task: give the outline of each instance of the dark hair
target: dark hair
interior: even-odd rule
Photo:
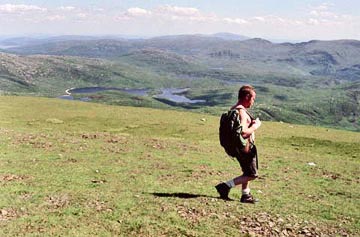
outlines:
[[[238,96],[238,100],[242,100],[246,98],[247,95],[251,95],[251,92],[255,92],[255,88],[253,86],[249,85],[245,85],[243,86],[239,89]]]

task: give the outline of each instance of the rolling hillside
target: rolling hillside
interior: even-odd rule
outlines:
[[[139,88],[150,88],[161,87],[170,83],[172,79],[168,77],[164,78],[148,70],[126,63],[117,62],[100,59],[66,56],[49,56],[45,55],[27,56],[22,56],[11,54],[0,53],[0,90],[3,93],[32,93],[54,97],[61,95],[67,88],[97,86]]]
[[[140,97],[116,93],[103,93],[91,101],[119,105],[131,105],[151,107],[186,109],[218,115],[222,111],[226,110],[236,99],[236,92],[239,86],[246,83],[255,85],[258,89],[258,99],[255,112],[265,120],[317,125],[360,131],[360,55],[359,42],[354,40],[322,41],[312,41],[300,43],[286,43],[276,44],[263,39],[248,39],[236,40],[225,37],[197,35],[159,37],[150,39],[97,39],[54,41],[8,49],[6,53],[0,53],[0,84],[2,93],[19,94],[44,95],[50,97],[57,97],[67,89],[77,87],[113,87],[137,89],[144,88],[149,89],[149,94]],[[193,100],[207,101],[199,104],[184,104],[166,100],[157,101],[153,97],[164,88],[190,88],[181,94]]]
[[[244,61],[251,65],[254,71],[258,70],[266,72],[275,72],[270,68],[274,67],[281,73],[286,73],[290,75],[310,75],[331,76],[341,80],[348,80],[350,73],[351,75],[350,80],[354,79],[359,81],[360,42],[355,40],[321,41],[312,41],[294,44],[288,43],[276,44],[263,39],[229,40],[213,36],[191,35],[177,36],[159,37],[150,39],[136,40],[85,40],[53,42],[8,49],[13,53],[28,54],[41,54],[64,55],[111,58],[122,56],[134,50],[153,48],[168,51],[182,55],[190,55],[206,61],[209,57],[217,60],[221,59],[223,61],[218,66],[225,67],[235,61],[238,67],[243,66],[240,62]],[[286,70],[279,70],[284,67]]]
[[[219,200],[214,186],[219,182],[239,174],[239,165],[226,156],[218,141],[218,117],[197,113],[106,105],[34,97],[0,96],[0,192],[0,236],[215,236],[356,236],[360,235],[359,220],[359,201],[360,195],[358,170],[360,149],[358,133],[308,126],[301,126],[275,122],[264,122],[257,133],[257,142],[260,160],[260,178],[252,183],[252,193],[261,201],[253,206],[239,203],[240,190],[233,189],[230,194],[232,201]]]

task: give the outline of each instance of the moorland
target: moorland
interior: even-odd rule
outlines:
[[[260,38],[229,37],[223,34],[214,35],[188,35],[168,36],[143,39],[106,38],[65,36],[42,39],[12,38],[0,40],[0,45],[7,45],[0,54],[0,94],[12,95],[41,96],[56,98],[64,94],[66,89],[89,87],[114,87],[122,89],[146,89],[147,93],[143,95],[130,94],[120,90],[108,90],[93,94],[71,94],[76,99],[87,98],[94,102],[110,104],[182,110],[218,115],[236,101],[238,87],[244,84],[253,84],[258,90],[258,99],[253,111],[260,118],[267,121],[279,121],[291,123],[330,127],[355,131],[360,131],[359,113],[360,109],[360,42],[356,40],[314,41],[294,43],[274,43]],[[203,101],[199,103],[179,103],[170,99],[157,97],[166,88],[188,89],[180,91],[180,95],[192,100]]]
[[[264,122],[257,134],[260,178],[251,184],[252,194],[261,200],[256,204],[241,204],[239,200],[241,190],[233,189],[230,194],[231,202],[219,199],[214,186],[220,181],[228,180],[241,172],[237,162],[226,156],[218,141],[218,116],[181,111],[123,106],[115,106],[47,98],[15,96],[0,96],[0,236],[360,236],[359,200],[360,196],[358,169],[359,165],[360,133],[341,130],[276,122]]]

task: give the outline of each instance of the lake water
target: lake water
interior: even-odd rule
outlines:
[[[157,98],[170,100],[170,101],[178,103],[202,103],[207,102],[204,100],[192,100],[182,95],[178,95],[185,92],[190,89],[184,88],[186,89],[167,88],[164,89],[162,89],[162,93],[155,96],[153,97]]]
[[[81,94],[81,93],[86,94],[96,93],[98,92],[112,90],[125,92],[133,95],[142,96],[147,96],[149,91],[149,89],[135,89],[108,87],[87,87],[83,88],[73,88],[66,90],[67,95],[63,95],[57,98],[64,99],[72,100],[75,98],[70,94],[74,93]],[[184,96],[179,94],[183,93],[190,89],[187,88],[183,89],[173,88],[167,88],[160,90],[163,92],[162,93],[154,96],[154,98],[165,99],[166,99],[173,102],[180,103],[200,103],[207,102],[204,100],[192,100]],[[91,99],[87,97],[79,99],[83,101],[87,101],[91,100]]]

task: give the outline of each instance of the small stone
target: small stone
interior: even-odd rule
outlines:
[[[248,232],[248,236],[255,237],[256,235],[256,233],[254,232]]]
[[[285,236],[289,236],[288,232],[286,232],[288,231],[284,229],[281,233]]]
[[[290,224],[286,224],[285,227],[287,229],[292,229],[292,225]]]
[[[1,210],[1,215],[6,216],[8,213],[9,212],[5,210]]]
[[[273,230],[278,233],[280,233],[279,229],[278,228],[274,228]]]

